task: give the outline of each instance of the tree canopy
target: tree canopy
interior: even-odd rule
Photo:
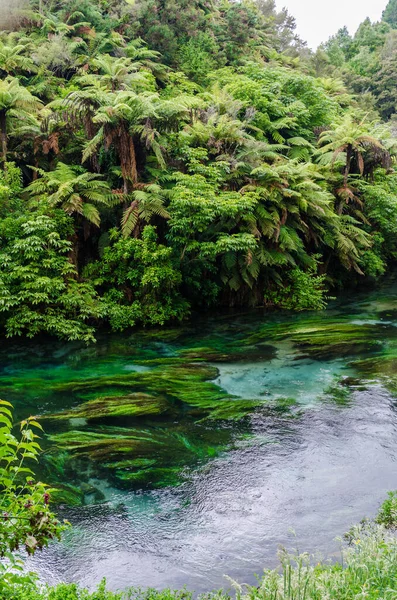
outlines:
[[[192,311],[212,306],[279,306],[296,310],[324,308],[329,289],[377,280],[395,260],[395,150],[393,116],[396,111],[394,1],[390,1],[379,24],[365,20],[353,38],[344,27],[314,54],[296,34],[294,18],[284,9],[278,13],[273,0],[250,2],[165,0],[92,2],[33,0],[0,33],[0,129],[2,168],[0,174],[0,325],[8,335],[52,334],[67,339],[93,340],[98,326],[122,330],[137,325],[156,325],[186,318]]]

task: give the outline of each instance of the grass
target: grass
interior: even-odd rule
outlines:
[[[281,571],[266,571],[258,585],[243,587],[236,585],[237,597],[242,600],[333,600],[374,599],[397,600],[397,537],[383,526],[368,521],[353,528],[349,534],[350,538],[349,545],[342,549],[340,562],[332,564],[323,563],[313,564],[309,555],[305,554],[294,556],[284,551],[280,552]]]

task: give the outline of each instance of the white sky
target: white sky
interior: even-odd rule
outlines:
[[[351,33],[355,32],[362,21],[367,17],[374,21],[378,21],[387,3],[387,0],[276,0],[277,8],[280,9],[285,6],[292,16],[296,17],[297,27],[297,31],[301,38],[308,42],[309,47],[316,49],[321,42],[325,41],[340,28],[346,25]]]

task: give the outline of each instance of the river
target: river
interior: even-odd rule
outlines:
[[[278,545],[310,551],[332,559],[338,556],[339,542],[334,539],[363,517],[374,515],[388,490],[397,488],[397,283],[390,281],[379,290],[338,298],[325,312],[294,315],[256,311],[196,318],[180,327],[122,335],[100,335],[97,344],[89,347],[58,342],[9,342],[1,347],[0,396],[13,403],[18,417],[37,413],[46,432],[39,473],[60,488],[58,513],[74,524],[61,543],[54,543],[27,562],[47,582],[75,581],[92,588],[105,576],[111,590],[132,586],[186,588],[199,592],[230,585],[225,576],[252,584],[264,568],[276,566]]]

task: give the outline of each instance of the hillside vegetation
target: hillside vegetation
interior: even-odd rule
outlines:
[[[138,325],[159,325],[186,318],[191,311],[215,307],[265,306],[299,310],[324,308],[330,289],[377,280],[396,259],[397,206],[393,115],[396,107],[394,69],[397,19],[395,2],[391,1],[380,24],[363,23],[353,39],[343,29],[314,54],[296,35],[294,19],[285,11],[278,13],[272,0],[234,2],[190,0],[32,1],[30,5],[19,0],[8,13],[0,39],[0,325],[7,336],[46,333],[70,340],[92,341],[99,325],[119,331]]]

